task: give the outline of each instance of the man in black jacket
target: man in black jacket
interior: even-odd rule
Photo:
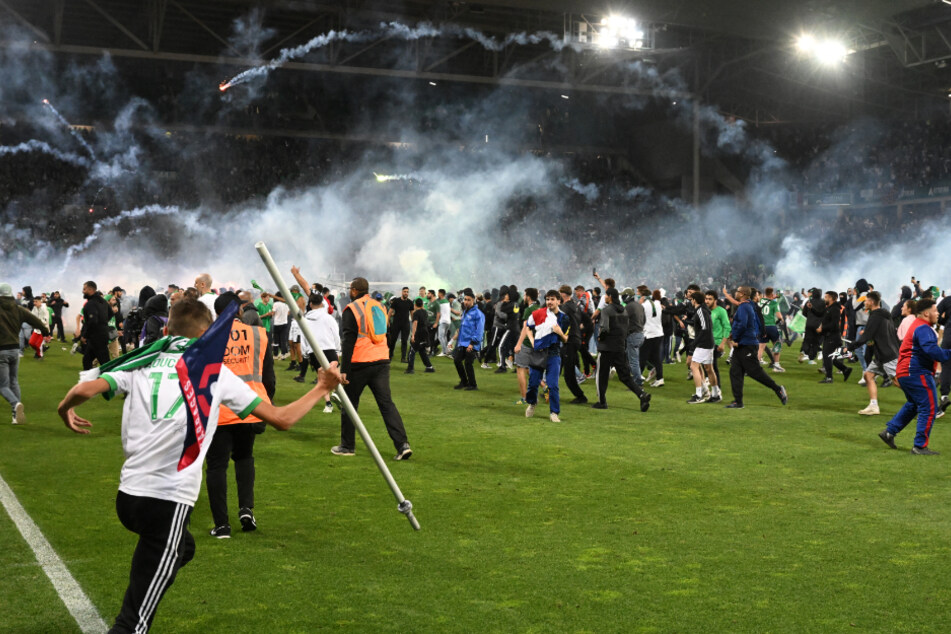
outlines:
[[[868,321],[862,334],[848,346],[851,351],[863,345],[869,346],[873,352],[873,361],[866,369],[864,375],[870,399],[869,405],[858,413],[864,415],[876,415],[880,413],[877,397],[878,389],[875,380],[876,375],[884,376],[886,381],[894,380],[897,366],[900,344],[890,313],[881,306],[881,295],[876,291],[870,291],[866,296],[865,307],[868,312]]]
[[[596,409],[607,409],[605,396],[612,366],[616,369],[619,380],[640,398],[640,411],[649,410],[651,395],[647,393],[633,380],[626,356],[626,341],[628,329],[628,320],[624,309],[620,304],[619,294],[616,288],[607,288],[606,293],[606,302],[600,313],[599,324],[596,382],[599,400],[592,407]]]
[[[823,337],[822,349],[825,378],[819,383],[833,383],[832,370],[833,365],[843,373],[844,378],[846,382],[853,369],[844,364],[834,353],[842,346],[841,327],[841,307],[837,300],[839,296],[833,291],[826,291],[825,296],[825,309],[822,316],[821,324],[816,332]]]
[[[53,317],[50,325],[51,333],[55,328],[57,340],[65,344],[66,340],[62,318],[62,308],[69,307],[69,303],[62,298],[59,291],[54,291],[48,304],[53,313]]]
[[[85,348],[82,361],[84,371],[92,368],[94,359],[101,367],[111,359],[108,349],[109,339],[109,321],[112,317],[112,309],[98,290],[97,285],[94,281],[87,281],[83,286],[83,295],[86,300],[82,310],[83,322],[80,336]]]
[[[813,288],[809,299],[803,306],[802,311],[806,319],[806,324],[801,348],[800,363],[807,359],[813,365],[820,348],[821,337],[817,330],[821,324],[826,306],[822,298],[820,289]]]
[[[566,314],[569,319],[568,340],[562,348],[562,367],[565,384],[575,398],[569,403],[578,404],[588,403],[588,400],[578,384],[576,372],[578,365],[578,353],[583,344],[583,340],[580,325],[582,318],[581,309],[572,298],[572,289],[567,285],[563,285],[558,289],[562,299],[560,310]]]

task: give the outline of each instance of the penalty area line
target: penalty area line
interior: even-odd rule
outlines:
[[[38,527],[22,506],[4,479],[0,475],[0,502],[33,552],[42,569],[51,582],[58,595],[84,634],[98,634],[106,632],[108,628],[96,609]]]

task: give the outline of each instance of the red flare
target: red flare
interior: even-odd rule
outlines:
[[[49,100],[47,99],[43,99],[42,102],[43,104],[48,105],[49,105]]]
[[[231,84],[227,82],[222,82],[219,86],[219,91],[224,92],[231,87]]]

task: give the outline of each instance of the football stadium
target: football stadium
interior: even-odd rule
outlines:
[[[951,185],[951,1],[776,2],[772,0],[484,1],[147,0],[0,0],[0,407],[0,632],[945,632],[951,615],[950,566],[940,536],[951,530],[951,496],[941,492],[951,445],[943,420],[951,391],[951,270],[948,266]]]

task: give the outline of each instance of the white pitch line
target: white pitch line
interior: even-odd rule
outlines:
[[[93,605],[40,530],[24,509],[6,482],[0,477],[0,501],[21,534],[34,553],[39,564],[52,583],[57,593],[84,634],[101,634],[109,629]]]

